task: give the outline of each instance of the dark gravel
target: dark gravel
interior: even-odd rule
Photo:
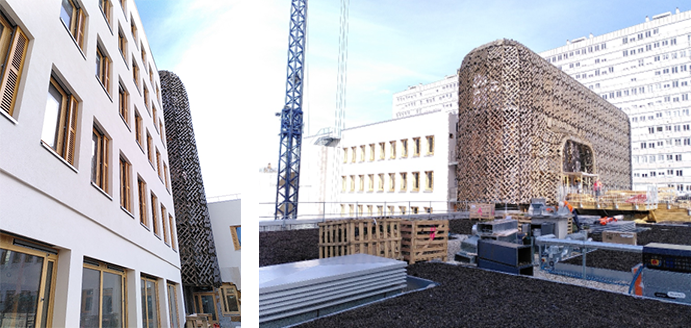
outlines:
[[[478,220],[462,219],[449,219],[450,232],[457,234],[463,234],[470,235],[472,231],[472,226],[478,222]]]
[[[319,258],[319,250],[318,246],[319,234],[319,229],[303,229],[299,230],[276,231],[264,232],[260,232],[259,237],[259,267],[314,259]]]
[[[639,232],[637,236],[637,245],[645,245],[652,242],[685,245],[691,245],[691,227],[687,226],[657,225],[638,225],[642,227],[650,228],[650,230]],[[586,265],[590,267],[602,268],[620,271],[630,271],[632,267],[642,262],[642,254],[604,250],[596,250],[586,255]],[[580,256],[564,261],[564,263],[582,265],[582,258]],[[593,241],[601,241],[601,235],[593,235]]]
[[[408,267],[408,274],[442,283],[438,287],[402,296],[300,325],[305,328],[359,327],[558,327],[691,327],[691,307],[683,305],[666,303],[553,282],[440,263],[419,263]]]

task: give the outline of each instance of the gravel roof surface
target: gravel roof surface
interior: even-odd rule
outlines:
[[[440,286],[391,299],[306,323],[298,327],[330,328],[335,327],[519,327],[691,327],[691,306],[668,303],[542,280],[440,263],[419,263],[408,267],[408,274],[439,282]]]
[[[259,267],[314,259],[319,258],[319,249],[318,247],[319,233],[318,229],[302,229],[298,230],[276,231],[259,232]]]

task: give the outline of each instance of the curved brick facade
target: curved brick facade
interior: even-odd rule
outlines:
[[[592,155],[581,159],[592,173],[598,173],[604,187],[631,188],[631,175],[630,124],[626,114],[518,42],[504,39],[489,43],[473,50],[464,59],[459,72],[459,114],[457,148],[458,159],[457,172],[459,201],[471,201],[506,202],[512,204],[526,204],[534,197],[545,197],[550,202],[555,202],[565,167],[564,150],[574,149],[573,142],[591,147]],[[569,147],[564,147],[570,139]]]
[[[175,207],[177,231],[179,243],[182,283],[188,286],[221,286],[221,280],[204,188],[187,94],[183,84],[176,74],[166,71],[159,71],[161,84],[162,102],[166,127],[167,144],[170,164],[170,174]]]

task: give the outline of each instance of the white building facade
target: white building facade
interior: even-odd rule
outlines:
[[[456,112],[438,110],[431,112],[342,130],[342,139],[336,148],[313,145],[318,136],[304,138],[302,149],[302,160],[311,163],[312,169],[302,171],[300,197],[300,216],[313,214],[319,217],[325,212],[327,217],[358,217],[434,213],[444,213],[454,206],[447,201],[456,199],[455,162],[455,126],[457,121]],[[301,186],[314,186],[309,189]]]
[[[441,80],[426,84],[421,84],[409,87],[404,91],[393,94],[393,114],[392,118],[394,119],[436,111],[452,111],[457,113],[458,109],[458,74],[447,76]]]
[[[223,285],[216,290],[219,300],[215,302],[215,295],[211,299],[214,303],[218,321],[222,327],[232,327],[240,325],[241,311],[240,303],[241,281],[241,199],[231,199],[207,203],[216,249],[218,263]]]
[[[51,0],[47,1],[6,0],[0,2],[0,57],[3,61],[0,88],[0,221],[0,300],[4,312],[0,317],[0,326],[73,327],[179,327],[185,324],[173,199],[171,194],[158,73],[134,1]]]
[[[599,36],[582,37],[569,42],[564,46],[544,52],[540,55],[628,114],[631,124],[631,134],[633,189],[644,190],[649,186],[673,187],[680,193],[691,193],[691,102],[689,96],[691,89],[691,11],[681,12],[677,9],[674,13],[670,12],[654,16],[643,23]]]

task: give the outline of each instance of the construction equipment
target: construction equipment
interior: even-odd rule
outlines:
[[[303,124],[302,102],[303,98],[304,66],[307,18],[307,0],[292,0],[288,57],[285,105],[281,112],[281,124],[277,189],[275,219],[296,219],[298,202],[300,161]]]

